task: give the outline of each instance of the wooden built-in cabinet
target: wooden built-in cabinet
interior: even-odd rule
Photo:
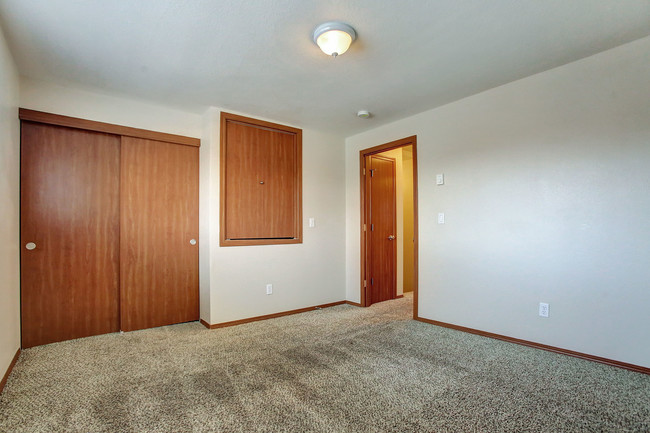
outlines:
[[[165,134],[21,109],[21,292],[22,348],[121,330],[127,331],[195,320],[199,319],[198,276],[198,139]]]
[[[302,203],[301,199],[302,159],[302,131],[299,129],[222,112],[221,117],[221,205],[220,242],[222,246],[255,245],[297,243],[302,243]]]

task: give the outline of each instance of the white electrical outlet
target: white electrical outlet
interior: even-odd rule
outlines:
[[[439,185],[444,185],[444,174],[437,174],[436,177],[436,184]]]
[[[438,224],[445,224],[445,214],[443,213],[438,213]]]
[[[547,303],[541,303],[540,301],[539,306],[539,316],[544,317],[549,317],[549,304]]]
[[[271,295],[273,292],[273,285],[271,284],[266,284],[266,293],[267,295]]]

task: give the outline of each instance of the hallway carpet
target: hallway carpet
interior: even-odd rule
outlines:
[[[650,432],[650,376],[409,320],[413,301],[408,297],[363,309],[345,305],[254,323],[209,331],[196,322],[122,334],[111,334],[26,349],[22,354],[0,399],[0,432],[626,432]]]

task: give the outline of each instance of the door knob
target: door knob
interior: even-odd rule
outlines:
[[[392,240],[391,241],[395,239],[395,236],[391,235],[389,235],[388,238],[388,240]]]
[[[30,242],[26,244],[25,247],[28,250],[32,250],[36,248],[36,244],[32,242]]]
[[[190,245],[196,245],[197,242],[196,239],[192,239],[189,241]]]

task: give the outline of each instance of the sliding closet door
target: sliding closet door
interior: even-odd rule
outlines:
[[[128,331],[198,320],[199,316],[198,273],[198,147],[188,146],[137,138],[123,137],[121,152],[121,215],[120,219],[121,281],[121,330]]]
[[[21,134],[21,290],[22,348],[65,340],[119,331],[119,235],[120,137],[113,135],[22,121]]]

